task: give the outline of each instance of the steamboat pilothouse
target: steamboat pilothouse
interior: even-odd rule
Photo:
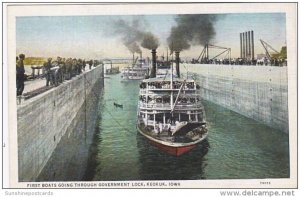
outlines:
[[[201,102],[201,98],[199,92],[199,87],[194,80],[183,79],[179,78],[179,52],[176,53],[176,66],[177,76],[173,76],[173,68],[164,76],[158,77],[156,76],[155,59],[156,53],[153,49],[153,62],[151,73],[151,78],[143,80],[140,84],[139,100],[138,105],[138,120],[137,127],[138,131],[152,143],[160,149],[170,154],[178,156],[189,151],[195,147],[207,137],[208,133],[206,125],[204,108]]]

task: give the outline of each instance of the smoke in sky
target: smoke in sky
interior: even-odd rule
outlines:
[[[114,21],[112,26],[113,28],[113,34],[121,37],[123,44],[127,47],[130,52],[135,53],[141,53],[140,44],[143,48],[152,49],[156,49],[159,45],[159,41],[157,37],[152,33],[148,31],[142,31],[147,28],[145,22],[141,19],[135,19],[131,21],[131,23],[121,19],[120,20]]]
[[[218,15],[206,14],[199,14],[195,15],[178,15],[175,20],[177,24],[175,27],[172,27],[170,35],[167,40],[169,47],[172,51],[180,51],[188,49],[193,45],[204,45],[210,42],[214,37],[216,33],[215,32],[214,25],[218,18]]]
[[[150,50],[153,49],[157,49],[158,45],[159,47],[159,42],[158,38],[153,35],[152,33],[148,32],[144,33],[143,32],[143,37],[141,45],[143,48],[150,49]]]

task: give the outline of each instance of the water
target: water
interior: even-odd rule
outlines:
[[[74,125],[61,140],[39,177],[38,181],[109,181],[116,180],[120,181],[131,180],[186,180],[209,179],[247,179],[270,178],[289,178],[289,150],[288,135],[280,131],[272,129],[257,122],[208,101],[204,101],[209,129],[209,136],[207,140],[195,149],[179,157],[169,155],[150,145],[148,141],[136,131],[137,104],[139,87],[139,81],[120,82],[120,74],[105,79],[105,86],[102,94],[99,93],[99,87],[94,88],[93,92],[88,96],[87,111],[83,105],[74,121]],[[123,104],[123,109],[114,107],[113,102]]]
[[[289,177],[289,152],[288,135],[282,132],[270,128],[250,119],[207,101],[203,101],[206,111],[209,128],[209,137],[205,142],[194,150],[179,157],[172,156],[165,153],[150,145],[146,139],[136,132],[136,117],[138,94],[138,81],[121,82],[119,75],[115,75],[105,80],[105,84],[103,100],[100,104],[99,116],[101,119],[98,126],[99,132],[98,138],[94,140],[97,147],[94,153],[95,159],[93,165],[93,175],[89,178],[94,181],[119,180],[182,180],[211,179],[246,179],[269,178],[285,178]],[[123,109],[114,107],[113,102],[123,104]]]

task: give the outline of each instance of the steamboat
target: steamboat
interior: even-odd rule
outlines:
[[[136,59],[132,65],[133,66],[129,66],[122,69],[122,74],[121,76],[123,80],[139,80],[146,79],[144,78],[148,75],[149,67],[147,62],[146,64],[146,60],[142,58],[138,59]]]
[[[176,77],[173,73],[173,63],[171,66],[171,71],[165,72],[167,76],[156,76],[156,67],[155,65],[156,51],[152,49],[152,64],[151,74],[149,79],[144,79],[140,84],[138,107],[138,111],[137,128],[140,134],[147,138],[151,143],[163,151],[176,156],[181,155],[193,149],[201,142],[207,138],[208,132],[205,119],[205,111],[201,102],[201,98],[199,92],[199,87],[194,80],[182,79],[180,77],[179,64],[179,52],[176,52]]]

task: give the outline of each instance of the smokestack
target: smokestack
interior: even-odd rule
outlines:
[[[153,48],[151,54],[152,52],[152,67],[151,71],[150,78],[155,78],[156,76],[156,50],[154,49]]]
[[[243,60],[245,57],[245,51],[246,53],[245,49],[245,45],[246,47],[245,42],[245,33],[243,33]]]
[[[246,46],[246,50],[245,57],[247,60],[248,56],[248,34],[249,33],[245,32],[245,36]]]
[[[142,51],[140,54],[140,59],[142,59]]]
[[[252,29],[251,33],[252,47],[252,60],[254,60],[254,33]]]
[[[179,56],[180,52],[179,51],[175,51],[175,57],[176,65],[176,69],[177,77],[180,78],[180,70],[179,66],[180,62],[180,57]]]
[[[135,56],[134,58],[134,52],[133,54],[133,58],[132,61],[134,65]]]
[[[240,58],[242,58],[242,33],[240,33]]]
[[[167,50],[167,59],[166,59],[168,63],[168,55],[169,57],[168,51],[168,47]]]
[[[207,43],[207,62],[209,59],[209,47]]]
[[[248,58],[250,59],[252,54],[251,53],[251,40],[250,31],[248,31]]]

